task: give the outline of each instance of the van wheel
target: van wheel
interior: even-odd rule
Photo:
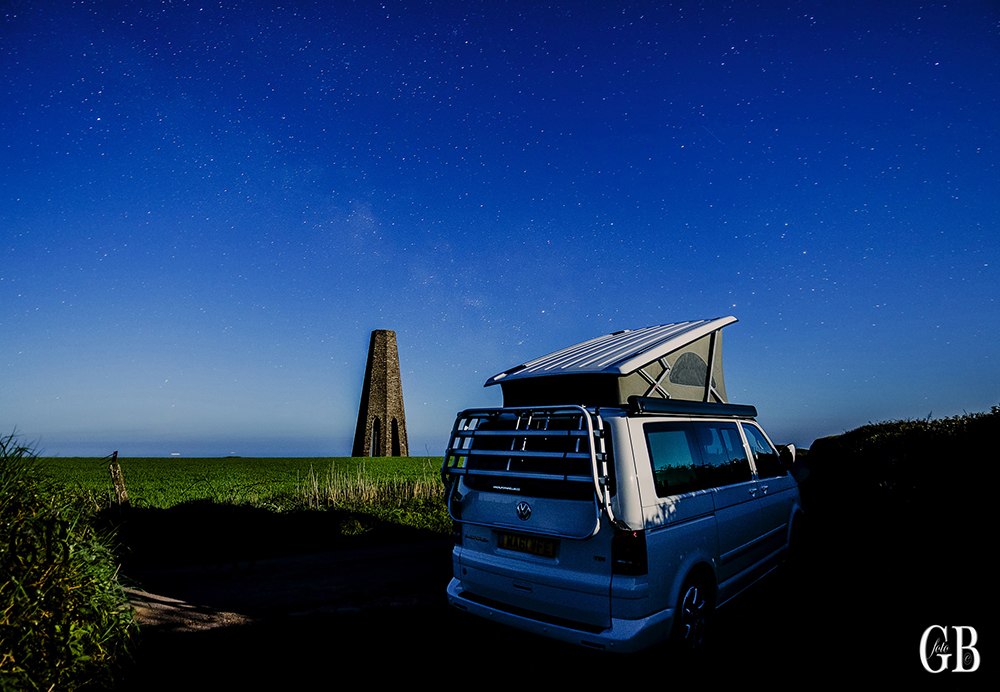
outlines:
[[[701,649],[704,644],[711,616],[714,610],[714,606],[709,589],[695,581],[686,583],[682,591],[674,626],[674,643],[678,649],[690,651]]]
[[[803,563],[809,559],[809,555],[811,544],[807,522],[802,513],[796,513],[793,519],[787,552],[786,561],[794,567],[798,568],[802,567]]]

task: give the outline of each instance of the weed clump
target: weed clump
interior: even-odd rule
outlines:
[[[68,690],[110,682],[114,662],[126,651],[134,626],[133,616],[117,577],[117,568],[110,537],[96,531],[90,520],[93,511],[83,500],[50,481],[37,467],[35,453],[12,434],[0,439],[0,690]]]

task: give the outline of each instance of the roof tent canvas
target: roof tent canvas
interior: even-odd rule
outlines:
[[[616,332],[572,346],[533,360],[494,376],[486,381],[485,386],[501,384],[505,406],[531,406],[565,404],[593,406],[625,406],[631,395],[680,400],[728,403],[723,376],[721,328],[738,321],[734,316],[684,322]]]

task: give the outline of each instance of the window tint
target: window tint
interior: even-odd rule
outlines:
[[[752,473],[736,423],[697,422],[692,424],[702,456],[709,486],[722,486],[752,480]]]
[[[759,477],[764,478],[785,475],[787,471],[780,462],[779,455],[769,443],[760,430],[751,425],[743,425],[749,445],[754,456],[754,460]]]
[[[644,426],[652,467],[655,489],[658,496],[663,497],[689,492],[709,487],[691,427],[688,423],[653,423]]]

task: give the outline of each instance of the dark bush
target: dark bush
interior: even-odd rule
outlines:
[[[810,475],[802,485],[803,501],[824,512],[848,510],[857,505],[876,506],[887,512],[920,510],[929,520],[937,513],[981,508],[986,472],[995,456],[989,452],[1000,442],[1000,407],[994,406],[989,413],[976,413],[939,419],[907,420],[872,423],[839,435],[816,440],[810,448],[806,463]]]
[[[68,690],[109,683],[115,660],[124,653],[133,629],[132,614],[117,578],[117,567],[109,536],[95,531],[91,522],[92,512],[79,498],[52,483],[37,468],[35,454],[12,435],[0,439],[0,690]]]

